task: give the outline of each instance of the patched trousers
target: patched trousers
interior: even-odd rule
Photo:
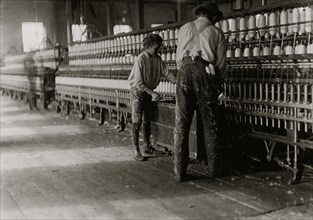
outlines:
[[[154,108],[154,102],[152,102],[152,97],[148,93],[140,91],[139,89],[133,88],[131,90],[131,94],[132,116],[132,120],[133,126],[135,125],[136,127],[133,132],[132,137],[133,135],[133,144],[138,146],[139,132],[140,127],[143,120],[143,137],[145,145],[148,146],[150,145],[151,124]]]
[[[203,141],[198,141],[198,159],[202,160],[206,165],[207,171],[209,176],[215,176],[218,169],[219,152],[219,148],[221,144],[218,122],[218,83],[215,75],[209,75],[205,70],[205,64],[198,60],[186,62],[178,72],[176,90],[176,107],[175,112],[176,114],[174,136],[174,171],[176,175],[185,175],[187,170],[189,155],[189,133],[192,120],[195,110],[197,113],[197,137],[202,137]]]

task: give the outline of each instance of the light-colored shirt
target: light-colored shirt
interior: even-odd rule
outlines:
[[[219,77],[223,77],[225,73],[226,65],[226,44],[223,32],[209,21],[206,17],[200,17],[194,21],[184,24],[180,29],[178,36],[178,45],[176,54],[176,58],[177,68],[179,69],[183,66],[182,61],[185,56],[188,55],[192,57],[199,56],[199,49],[201,52],[201,57],[205,60],[214,65],[219,71],[220,75]],[[194,32],[195,29],[192,26],[192,22],[195,24],[196,29],[199,34],[199,39],[200,45],[196,43],[194,39],[198,36]],[[190,49],[190,45],[192,46]]]
[[[144,91],[151,95],[152,91],[158,86],[161,80],[161,76],[166,77],[171,83],[176,83],[176,76],[169,71],[166,64],[162,60],[162,58],[158,55],[154,56],[149,54],[144,50],[137,58],[134,63],[132,70],[128,79],[130,83],[131,88],[137,88],[142,91]]]

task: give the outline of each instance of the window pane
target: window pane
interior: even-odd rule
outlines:
[[[74,42],[79,41],[86,41],[87,39],[87,29],[86,31],[87,26],[82,24],[81,25],[73,24],[72,27],[72,37]]]
[[[115,25],[114,28],[113,33],[114,31],[114,35],[121,33],[125,33],[133,31],[132,30],[132,28],[128,25]]]
[[[23,22],[22,25],[22,35],[23,47],[23,51],[26,52],[37,50],[46,47],[45,43],[46,33],[43,22]]]

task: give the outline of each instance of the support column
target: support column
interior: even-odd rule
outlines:
[[[144,0],[136,0],[137,17],[136,24],[137,29],[144,29]]]
[[[72,42],[72,27],[71,29],[72,23],[72,4],[71,0],[66,0],[66,11],[67,27],[67,43],[69,46]]]
[[[113,35],[114,20],[113,7],[113,1],[111,0],[107,0],[106,3],[107,25],[107,33],[108,37],[109,35]]]
[[[185,20],[186,20],[187,16],[187,7],[185,2],[181,2],[177,1],[177,22],[181,22]]]

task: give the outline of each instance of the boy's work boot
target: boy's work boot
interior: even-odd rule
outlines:
[[[134,154],[133,159],[137,161],[144,161],[145,159],[141,154],[138,146],[136,146],[133,148],[133,152]]]
[[[149,123],[143,122],[143,137],[144,145],[142,149],[143,150],[143,154],[148,155],[152,155],[153,153],[153,149],[150,144],[150,136],[151,132],[150,129],[151,127]]]
[[[150,129],[151,127],[149,123],[146,123],[144,120],[143,125],[143,131],[142,129],[143,135],[143,139],[144,143],[143,152],[145,154],[152,154],[152,149],[150,147],[150,137],[151,133]]]
[[[132,123],[132,135],[133,151],[134,155],[133,159],[135,159],[137,161],[143,161],[145,160],[144,156],[143,158],[140,152],[139,145],[139,135],[140,123]]]
[[[151,124],[149,123],[143,122],[143,135],[144,145],[142,149],[143,150],[143,154],[148,155],[161,155],[165,153],[162,151],[160,151],[151,146],[150,140],[151,130]]]

